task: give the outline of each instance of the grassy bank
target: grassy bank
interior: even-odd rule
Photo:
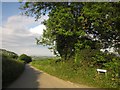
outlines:
[[[24,70],[24,64],[20,61],[15,60],[7,56],[3,55],[2,58],[2,87],[7,87],[9,85],[15,80],[19,77]]]
[[[75,83],[83,84],[94,87],[110,88],[117,88],[118,86],[118,81],[115,81],[111,79],[111,72],[108,72],[107,75],[101,74],[99,76],[96,70],[96,68],[92,67],[88,67],[86,64],[86,62],[83,62],[82,65],[77,63],[75,63],[72,61],[62,62],[58,60],[54,59],[38,59],[40,60],[35,60],[30,64],[33,66],[50,74],[65,80],[68,80]]]

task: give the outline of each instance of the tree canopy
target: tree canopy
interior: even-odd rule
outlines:
[[[115,47],[119,48],[120,46],[120,25],[119,27],[120,23],[120,2],[112,3],[108,2],[104,3],[103,2],[99,3],[85,3],[84,7],[82,11],[84,13],[84,17],[86,20],[86,29],[88,29],[88,33],[95,35],[93,36],[99,38],[100,41],[104,44],[104,48],[109,47]]]
[[[76,45],[80,47],[85,46],[87,46],[83,48],[89,48],[87,47],[94,49],[101,49],[98,46],[98,42],[101,47],[100,43],[102,44],[102,48],[112,47],[112,46],[117,48],[115,49],[119,49],[120,39],[120,25],[119,27],[120,21],[120,2],[114,2],[112,3],[108,2],[98,3],[78,2],[80,3],[72,2],[27,2],[23,4],[22,3],[21,9],[25,12],[23,12],[25,15],[32,16],[36,18],[36,20],[40,19],[42,15],[48,14],[49,17],[50,18],[42,23],[46,26],[46,29],[43,34],[42,39],[36,39],[38,44],[48,45],[51,50],[57,55],[61,56],[64,60],[67,60],[68,59],[75,54],[76,49]]]
[[[24,61],[26,63],[32,62],[32,58],[31,57],[26,55],[27,54],[23,54],[19,56],[19,59]]]
[[[0,49],[0,53],[1,55],[5,55],[11,58],[16,59],[18,58],[18,55],[15,53],[14,52],[3,49]]]

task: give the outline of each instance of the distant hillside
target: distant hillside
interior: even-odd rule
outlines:
[[[8,57],[14,58],[18,58],[18,55],[15,53],[14,52],[3,49],[0,49],[0,54],[3,55],[10,56]]]
[[[42,59],[49,58],[53,58],[55,56],[31,56],[33,60],[38,60],[42,58]]]

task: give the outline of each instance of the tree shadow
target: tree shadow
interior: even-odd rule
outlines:
[[[31,67],[29,67],[31,66],[26,64],[25,69],[21,76],[16,80],[9,86],[6,88],[40,88],[40,82],[39,84],[38,80],[40,76],[41,73],[42,75],[42,72],[38,71]]]

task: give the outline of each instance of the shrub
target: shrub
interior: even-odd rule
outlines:
[[[46,72],[50,74],[58,77],[62,79],[71,81],[77,83],[93,86],[97,88],[116,88],[120,87],[118,85],[120,81],[119,77],[118,79],[118,74],[116,72],[118,72],[118,70],[119,70],[117,66],[115,65],[119,65],[119,63],[117,64],[117,63],[111,66],[111,64],[109,64],[112,69],[113,69],[111,73],[111,71],[107,69],[108,70],[107,75],[102,74],[98,74],[96,70],[97,69],[94,65],[94,67],[89,67],[87,62],[85,61],[84,61],[81,63],[74,63],[74,61],[70,60],[69,61],[65,61],[61,62],[60,60],[52,59],[47,59],[43,60],[39,59],[40,60],[35,60],[30,64],[37,68]],[[117,60],[120,58],[115,58],[117,59],[113,59],[113,61]],[[117,71],[114,72],[114,69],[117,70]],[[88,63],[88,59],[87,61]],[[56,62],[57,61],[59,62]]]
[[[28,63],[32,61],[31,57],[26,55],[27,54],[24,54],[20,55],[19,59],[24,61],[24,63]]]
[[[15,60],[11,58],[10,57],[3,54],[4,55],[0,55],[1,58],[2,56],[2,84],[3,88],[8,86],[10,84],[21,75],[21,74],[24,70],[24,66],[25,67],[23,63]]]
[[[9,51],[8,51],[4,49],[0,49],[0,54],[2,54],[6,55],[6,56],[17,60],[18,56],[16,53]]]
[[[92,58],[95,58],[96,53],[100,52],[99,51],[95,49],[92,49],[88,48],[90,49],[85,49],[79,50],[76,52],[75,59],[76,63],[83,64],[84,61],[87,65],[94,65],[95,62],[96,64],[96,61]]]
[[[109,84],[108,86],[112,85],[112,87],[116,87],[120,85],[117,85],[119,81],[120,84],[120,77],[119,79],[120,75],[120,66],[119,61],[120,63],[120,57],[118,57],[114,54],[107,53],[107,52],[105,53],[97,50],[87,49],[83,49],[79,51],[78,51],[75,58],[77,62],[78,63],[82,65],[80,66],[84,66],[86,69],[86,67],[90,68],[94,68],[96,69],[98,68],[105,69],[109,72],[106,73],[108,73],[107,75],[108,81],[106,78],[105,80],[107,81],[102,80],[104,81],[101,81],[101,82],[105,81],[104,82],[108,83],[106,82],[110,82],[107,84]],[[104,76],[100,76],[102,77],[96,79],[98,82],[100,78],[104,78]]]

